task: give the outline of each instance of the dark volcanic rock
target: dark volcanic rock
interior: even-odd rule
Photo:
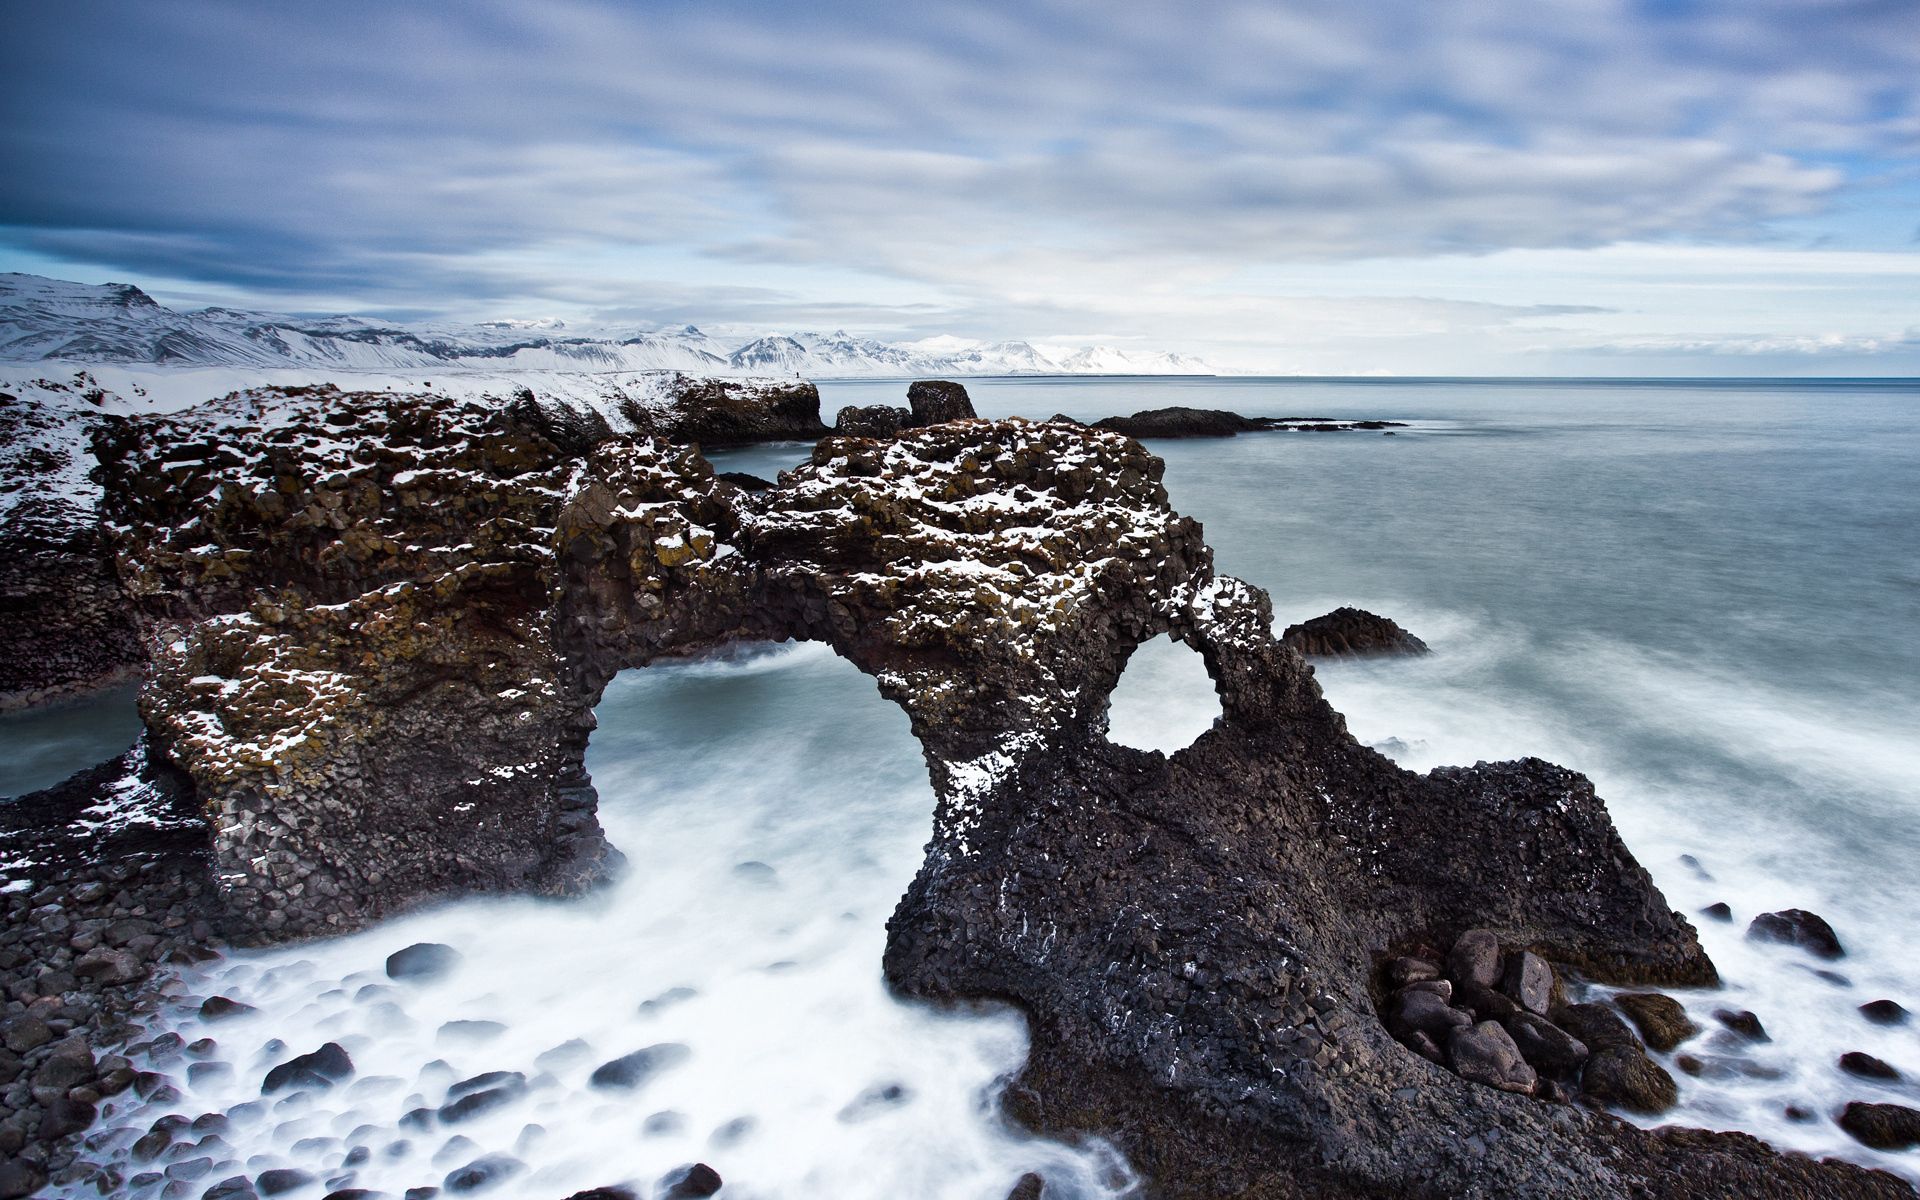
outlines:
[[[445,975],[461,962],[462,955],[452,947],[437,943],[417,943],[390,954],[385,962],[385,970],[389,977],[398,980],[431,980]]]
[[[950,381],[923,380],[910,383],[908,394],[911,422],[917,426],[926,426],[955,421],[973,419],[977,416],[964,386]]]
[[[1905,1025],[1911,1017],[1908,1010],[1898,1003],[1889,999],[1880,999],[1859,1005],[1859,1011],[1872,1023],[1883,1025]]]
[[[1324,615],[1288,627],[1282,636],[1282,642],[1308,657],[1353,657],[1400,654],[1418,655],[1430,652],[1426,644],[1401,628],[1391,619],[1352,607],[1342,607]]]
[[[349,1055],[338,1043],[328,1042],[311,1052],[297,1056],[270,1069],[263,1080],[262,1093],[267,1094],[287,1088],[327,1088],[353,1074],[354,1066]]]
[[[1503,1023],[1523,1057],[1540,1072],[1552,1075],[1570,1075],[1578,1070],[1590,1055],[1583,1043],[1545,1018],[1530,1012],[1519,1012],[1505,1019]]]
[[[1524,1009],[1538,1015],[1545,1015],[1552,997],[1554,977],[1552,969],[1545,960],[1529,951],[1520,951],[1508,956],[1502,983],[1503,991]]]
[[[1896,1081],[1901,1078],[1900,1072],[1885,1061],[1862,1052],[1855,1051],[1843,1054],[1838,1061],[1840,1070],[1857,1077],[1877,1080]]]
[[[1509,1092],[1532,1094],[1537,1082],[1536,1071],[1526,1063],[1513,1039],[1502,1026],[1492,1021],[1483,1021],[1465,1029],[1457,1029],[1450,1035],[1447,1048],[1449,1060],[1455,1071],[1463,1078]]]
[[[1755,918],[1746,931],[1750,940],[1796,945],[1819,958],[1832,960],[1844,957],[1844,949],[1829,924],[1817,915],[1804,910],[1792,909],[1779,912],[1763,914]]]
[[[525,1164],[511,1155],[496,1153],[483,1156],[449,1173],[443,1180],[443,1185],[448,1192],[463,1194],[489,1188],[526,1170]]]
[[[1376,947],[1415,947],[1438,931],[1484,930],[1607,984],[1710,985],[1714,967],[1618,836],[1587,779],[1536,759],[1411,774],[1353,740],[1298,653],[1274,639],[1266,595],[1216,572],[1197,525],[1169,509],[1157,460],[1128,437],[1064,423],[955,420],[881,442],[829,436],[773,490],[753,495],[716,482],[704,459],[669,445],[436,397],[247,393],[183,414],[115,424],[100,443],[117,567],[155,656],[142,707],[156,746],[188,775],[208,819],[224,910],[239,935],[268,940],[348,930],[438,895],[487,890],[578,891],[610,863],[582,759],[599,692],[620,669],[746,640],[820,639],[874,677],[920,738],[937,798],[927,859],[889,922],[885,975],[901,994],[936,1001],[1011,1000],[1032,1022],[1032,1053],[1005,1096],[1010,1114],[1042,1132],[1111,1137],[1163,1197],[1506,1194],[1569,1198],[1753,1193],[1895,1195],[1882,1176],[1783,1157],[1739,1136],[1645,1129],[1440,1073],[1394,1042],[1375,1016]],[[1222,720],[1172,759],[1109,742],[1107,701],[1133,648],[1164,632],[1197,649],[1220,693]],[[1564,1025],[1601,1060],[1667,1080],[1621,1024],[1633,1061]],[[1519,1073],[1488,1031],[1480,1056],[1512,1087]],[[607,1077],[619,1087],[660,1064],[644,1061]],[[1461,1129],[1498,1130],[1467,1154]]]
[[[1713,1015],[1723,1026],[1750,1042],[1765,1043],[1771,1040],[1758,1016],[1751,1011],[1743,1010],[1717,1009]]]
[[[1669,1051],[1699,1032],[1699,1028],[1688,1016],[1683,1006],[1672,998],[1660,993],[1623,993],[1615,996],[1615,1002],[1631,1019],[1647,1045],[1656,1051]]]
[[[1850,1102],[1837,1120],[1840,1127],[1861,1143],[1875,1149],[1890,1151],[1909,1149],[1920,1145],[1920,1110],[1894,1104]]]
[[[1168,438],[1229,437],[1266,428],[1262,423],[1235,413],[1221,410],[1207,410],[1176,406],[1138,412],[1128,416],[1109,417],[1095,423],[1097,427],[1144,439]]]
[[[834,434],[845,437],[888,438],[896,436],[903,430],[916,424],[913,413],[909,410],[894,406],[873,405],[869,406],[846,406],[839,410],[834,423]]]
[[[660,1200],[696,1200],[713,1195],[721,1189],[723,1181],[719,1174],[711,1167],[704,1163],[695,1163],[674,1170],[662,1178],[657,1185]]]

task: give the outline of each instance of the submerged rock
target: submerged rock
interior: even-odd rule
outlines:
[[[1282,642],[1308,657],[1359,657],[1396,654],[1417,655],[1430,653],[1426,644],[1403,629],[1390,619],[1357,608],[1343,607],[1308,621],[1289,626],[1281,637]]]
[[[691,1053],[687,1046],[676,1043],[663,1043],[644,1048],[608,1062],[597,1068],[589,1078],[589,1084],[595,1088],[626,1090],[638,1088],[656,1073],[686,1061]]]
[[[711,1167],[704,1163],[694,1163],[674,1170],[661,1178],[657,1185],[659,1200],[696,1200],[713,1195],[721,1189],[723,1182],[719,1174]]]
[[[1859,1011],[1872,1023],[1883,1025],[1905,1025],[1910,1017],[1908,1010],[1898,1003],[1889,999],[1880,999],[1859,1005]]]
[[[463,956],[452,947],[437,943],[417,943],[390,954],[384,963],[388,977],[398,980],[426,981],[442,977],[458,965]]]
[[[1856,1051],[1842,1054],[1837,1063],[1842,1071],[1860,1078],[1888,1081],[1898,1081],[1901,1077],[1900,1072],[1889,1063],[1866,1053]]]
[[[295,1057],[270,1069],[263,1080],[262,1093],[267,1094],[288,1088],[328,1088],[354,1073],[354,1064],[345,1049],[335,1042],[327,1042],[316,1050]]]

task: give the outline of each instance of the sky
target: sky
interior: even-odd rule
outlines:
[[[0,267],[89,282],[135,282],[164,302],[407,318],[557,318],[649,328],[690,322],[723,334],[839,328],[892,341],[943,335],[1190,353],[1226,369],[1323,374],[1920,375],[1920,3],[1915,0],[1374,0],[1370,3],[684,3],[134,3],[10,0],[0,11]]]

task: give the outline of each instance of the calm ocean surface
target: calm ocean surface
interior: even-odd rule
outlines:
[[[1717,1063],[1712,1080],[1681,1075],[1683,1122],[1755,1131],[1783,1145],[1920,1175],[1912,1157],[1865,1151],[1827,1119],[1848,1099],[1920,1103],[1913,1083],[1867,1084],[1834,1069],[1840,1052],[1864,1049],[1920,1080],[1920,1038],[1863,1021],[1854,1006],[1883,996],[1920,1006],[1920,381],[1694,383],[1429,380],[968,380],[982,415],[1098,417],[1175,404],[1265,414],[1408,420],[1399,433],[1277,434],[1155,444],[1174,506],[1203,522],[1221,568],[1268,589],[1282,625],[1349,603],[1394,617],[1435,649],[1427,659],[1322,666],[1318,676],[1355,733],[1413,769],[1535,754],[1590,774],[1632,849],[1682,912],[1726,900],[1735,922],[1695,921],[1728,986],[1682,997],[1706,1027],[1715,1007],[1752,1008],[1775,1040],[1738,1056],[1706,1035],[1682,1048]],[[565,905],[520,899],[461,903],[324,945],[236,955],[193,982],[261,1007],[217,1031],[235,1075],[182,1084],[184,1115],[232,1109],[259,1095],[255,1063],[269,1039],[323,1032],[349,1046],[364,1080],[290,1119],[234,1123],[237,1154],[328,1173],[355,1137],[377,1149],[352,1185],[392,1190],[438,1182],[458,1153],[424,1140],[388,1153],[400,1114],[480,1070],[524,1070],[536,1084],[527,1101],[461,1129],[479,1148],[517,1153],[529,1172],[494,1195],[555,1195],[704,1159],[751,1195],[1001,1197],[1022,1169],[1043,1168],[1063,1195],[1120,1195],[1130,1176],[1105,1150],[1031,1141],[994,1123],[984,1097],[1025,1051],[1017,1019],[936,1015],[889,999],[878,977],[885,918],[917,866],[932,800],[906,721],[856,671],[817,646],[630,672],[608,690],[590,757],[608,831],[635,869],[606,894]],[[1162,642],[1137,655],[1116,701],[1115,734],[1140,744],[1202,730],[1218,707],[1190,652]],[[468,956],[459,974],[398,1007],[354,1002],[387,953],[418,939],[452,942]],[[1744,942],[1752,915],[1789,906],[1823,913],[1849,948],[1835,983],[1796,951]],[[593,1063],[658,1041],[688,1045],[691,1059],[618,1105],[582,1086]],[[68,713],[79,743],[33,762],[37,779],[107,758],[126,737],[125,698]],[[0,719],[0,747],[12,762],[59,735],[43,716]],[[822,383],[823,407],[904,401],[904,382]],[[805,456],[797,444],[716,455],[725,468],[771,474]],[[576,1036],[592,1046],[582,1063],[542,1072],[537,1055]],[[480,1043],[450,1034],[449,1021],[498,1022]],[[1785,1120],[1788,1102],[1821,1114],[1809,1124]],[[202,1032],[185,1011],[172,1021],[190,1041]],[[127,1112],[124,1127],[143,1131],[155,1112]]]

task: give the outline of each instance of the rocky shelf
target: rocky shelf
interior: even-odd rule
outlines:
[[[1452,944],[1462,930],[1607,984],[1711,985],[1715,966],[1622,842],[1586,778],[1536,759],[1411,774],[1353,739],[1298,652],[1275,638],[1266,594],[1216,571],[1198,525],[1170,508],[1158,460],[1121,432],[1063,421],[981,420],[951,408],[880,437],[828,436],[769,489],[722,481],[697,451],[587,411],[324,389],[257,389],[168,416],[105,421],[98,430],[106,552],[150,661],[141,703],[149,752],[200,813],[208,921],[241,943],[321,936],[360,927],[439,896],[503,890],[579,892],[615,866],[582,760],[600,692],[619,670],[749,639],[828,642],[904,709],[923,749],[938,803],[925,861],[889,923],[884,973],[899,993],[937,1002],[1012,1002],[1031,1022],[1032,1052],[1003,1103],[1036,1131],[1108,1136],[1162,1196],[1908,1197],[1903,1181],[1849,1164],[1782,1155],[1746,1135],[1635,1127],[1604,1112],[1465,1078],[1394,1038],[1378,965],[1410,946]],[[1199,652],[1223,702],[1221,722],[1171,758],[1107,740],[1107,700],[1135,647],[1165,632]]]

